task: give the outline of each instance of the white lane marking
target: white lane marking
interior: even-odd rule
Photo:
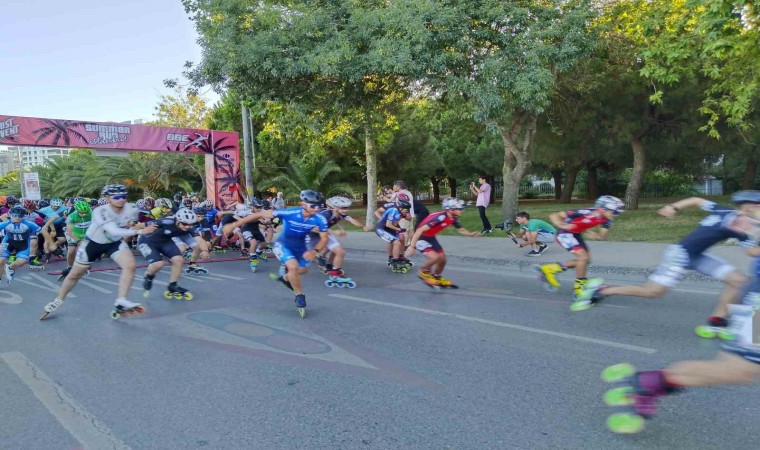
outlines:
[[[168,284],[169,283],[154,279],[152,283],[165,286],[168,286]],[[113,273],[107,272],[103,272],[102,275],[106,275],[114,277],[120,277],[120,274]],[[141,281],[145,278],[144,277],[137,275],[134,276],[135,280]]]
[[[94,277],[92,273],[88,276],[90,280],[100,282],[98,283],[103,283],[112,285],[119,286],[119,282],[113,282],[108,280],[104,280],[99,278]],[[130,289],[138,290],[142,290],[142,288],[138,288],[130,285]]]
[[[628,350],[649,354],[656,353],[658,350],[650,348],[581,336],[574,335],[535,328],[463,315],[392,303],[357,297],[338,294],[328,294],[328,296],[366,303],[397,308],[412,311],[438,316],[451,317],[466,321],[540,334],[547,335],[572,340]]]
[[[83,279],[80,279],[78,283],[82,284],[102,293],[111,294],[113,293],[113,291],[108,289],[103,288],[93,283],[88,282]]]
[[[50,288],[46,286],[42,286],[38,283],[37,283],[20,278],[16,277],[13,281],[13,283],[18,282],[24,283],[39,288],[53,292],[57,294],[58,293],[58,289],[56,289]],[[69,293],[67,297],[74,298],[78,297],[74,293]]]
[[[220,274],[214,272],[214,273],[211,274],[216,277],[226,278],[227,279],[240,281],[238,280],[244,280],[245,278],[238,277],[236,276],[232,276]]]
[[[18,294],[14,292],[8,291],[0,291],[0,303],[11,304],[19,304],[23,302],[23,298]]]
[[[505,275],[513,277],[530,278],[535,279],[536,275],[528,273],[524,273],[507,270],[502,271],[483,269],[471,269],[452,266],[447,266],[446,270],[460,271],[474,273],[485,273],[499,275]],[[712,296],[720,294],[721,290],[709,289],[702,289],[674,288],[671,291],[704,295],[708,295]],[[385,264],[385,262],[381,261],[358,258],[350,258],[346,257],[345,260],[361,261],[366,262]],[[622,281],[616,282],[613,285],[633,284]]]
[[[40,275],[33,273],[29,273],[28,275],[53,289],[57,291],[60,287],[61,286],[57,285],[46,279]]]
[[[26,384],[36,397],[73,437],[82,444],[85,449],[130,449],[127,445],[116,437],[107,427],[75,400],[58,384],[53,381],[20,352],[15,351],[11,352],[0,353],[0,356],[15,374]]]

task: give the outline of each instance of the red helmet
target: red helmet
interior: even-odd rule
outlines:
[[[29,199],[25,199],[23,203],[24,208],[28,210],[36,209],[37,205],[36,201],[34,200]]]

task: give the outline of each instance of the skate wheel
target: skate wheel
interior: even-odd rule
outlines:
[[[353,289],[357,287],[357,283],[356,283],[352,281],[348,283],[347,282],[347,287],[351,289]]]
[[[330,280],[326,280],[324,283],[326,287],[331,288],[333,287],[335,283],[334,282]]]
[[[631,376],[636,372],[634,366],[628,363],[619,363],[606,368],[602,371],[601,376],[602,380],[606,382],[616,382]]]
[[[167,291],[165,292],[164,293],[164,297],[167,299],[171,299],[173,298],[173,294]]]
[[[625,386],[609,390],[605,393],[603,398],[606,405],[611,406],[629,406],[634,403],[633,394],[634,393],[633,388],[629,386]]]
[[[121,314],[120,313],[116,311],[112,311],[110,315],[113,320],[117,320],[121,318]]]
[[[302,319],[305,318],[306,314],[306,308],[302,308],[301,307],[297,308],[298,313]]]
[[[617,413],[610,416],[607,420],[607,426],[610,431],[622,434],[634,434],[643,430],[645,425],[645,419],[641,416],[637,414],[627,413]]]
[[[717,334],[715,330],[711,327],[710,326],[700,325],[695,328],[695,332],[699,337],[707,339],[711,339],[715,338]]]
[[[730,331],[719,331],[718,334],[718,338],[722,340],[728,341],[732,341],[736,340],[737,336],[733,333]]]
[[[579,312],[587,310],[591,308],[592,304],[591,302],[587,301],[573,301],[570,306],[570,310],[574,312]]]
[[[190,301],[188,300],[193,300],[194,296],[189,292],[186,292],[183,296],[184,299]]]
[[[201,274],[204,274],[205,275],[209,273],[210,272],[206,269],[201,269]]]
[[[408,267],[404,267],[402,270],[402,273],[408,273],[410,269]]]
[[[145,290],[143,293],[143,297],[146,298],[149,296],[150,292],[149,290]]]
[[[336,282],[335,285],[335,287],[339,288],[343,288],[345,285],[344,283],[340,282]]]
[[[133,311],[135,311],[135,314],[142,314],[146,312],[146,308],[143,306],[138,306],[134,308]]]
[[[257,271],[257,267],[255,266],[251,266],[250,268],[251,272],[255,273]]]
[[[176,292],[174,293],[173,294],[173,298],[179,300],[183,298],[183,294]]]

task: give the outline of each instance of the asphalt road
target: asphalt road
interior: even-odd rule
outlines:
[[[19,269],[14,285],[0,288],[0,449],[142,448],[475,449],[674,449],[755,448],[760,392],[756,387],[729,387],[694,390],[665,399],[656,418],[637,436],[617,436],[605,430],[605,418],[615,410],[601,403],[606,386],[598,377],[604,367],[619,362],[630,362],[643,369],[658,368],[671,361],[713,357],[718,344],[697,338],[692,331],[710,313],[719,285],[695,282],[661,300],[614,298],[584,313],[568,311],[569,275],[562,294],[546,294],[531,274],[502,267],[451,266],[447,273],[462,289],[436,292],[421,283],[414,274],[391,274],[381,256],[350,259],[346,269],[359,285],[356,289],[326,288],[322,274],[312,272],[304,278],[309,312],[305,320],[298,318],[291,293],[266,277],[276,263],[262,263],[260,273],[251,273],[244,261],[208,264],[209,277],[185,277],[179,282],[195,295],[194,301],[165,300],[162,295],[165,285],[157,284],[147,302],[146,315],[114,321],[109,318],[119,272],[92,272],[74,291],[75,296],[45,322],[37,321],[43,306],[53,298],[57,277]],[[139,279],[135,281],[132,300],[142,299]],[[168,275],[163,271],[156,279],[165,283]]]

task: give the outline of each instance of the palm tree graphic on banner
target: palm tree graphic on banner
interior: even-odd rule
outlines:
[[[36,129],[32,132],[38,136],[35,142],[37,145],[47,138],[52,135],[52,141],[47,144],[58,145],[62,142],[63,146],[69,146],[73,137],[78,139],[85,143],[88,143],[87,138],[75,129],[82,128],[84,123],[70,120],[62,120],[40,119],[49,126]]]

